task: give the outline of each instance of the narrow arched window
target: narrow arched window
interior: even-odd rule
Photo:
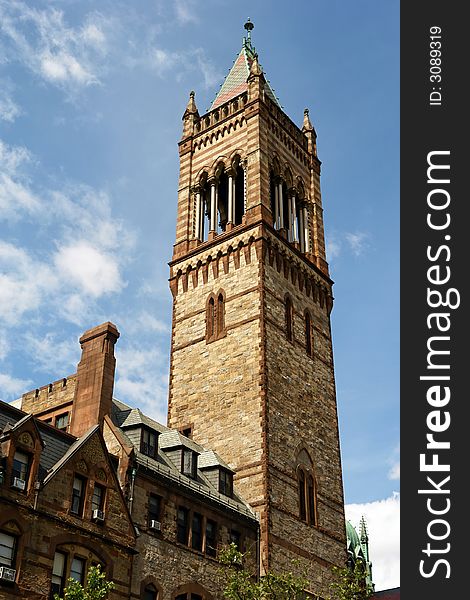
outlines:
[[[307,519],[311,525],[316,525],[316,501],[314,479],[310,474],[308,477],[307,493],[309,518]]]
[[[225,296],[223,291],[220,291],[217,295],[211,294],[207,300],[206,309],[206,341],[207,343],[215,341],[225,336],[226,335],[225,326]]]
[[[234,224],[237,225],[241,224],[245,211],[245,171],[239,164],[236,169],[235,180],[235,186],[234,209]]]
[[[215,300],[213,296],[211,296],[208,301],[206,315],[206,335],[207,341],[211,341],[214,337],[215,333]]]
[[[216,310],[217,316],[217,336],[218,338],[222,336],[224,331],[225,310],[223,293],[219,293],[217,301],[217,312]]]
[[[292,302],[290,296],[286,296],[285,303],[285,310],[286,332],[287,340],[292,341],[293,339],[293,307]]]
[[[313,357],[313,333],[312,320],[309,312],[307,310],[305,313],[305,331],[306,347],[306,351],[308,356]]]
[[[299,471],[298,482],[299,504],[299,515],[301,520],[306,521],[307,519],[305,486],[306,482],[304,470],[300,469]]]

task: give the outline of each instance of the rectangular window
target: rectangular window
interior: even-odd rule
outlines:
[[[56,416],[55,421],[55,427],[60,430],[65,431],[67,431],[67,429],[69,421],[69,413],[67,412]]]
[[[219,492],[231,498],[233,494],[233,478],[232,474],[220,468],[219,473]]]
[[[182,457],[182,473],[187,476],[196,479],[197,473],[197,454],[193,451],[184,447]]]
[[[192,524],[192,536],[191,547],[196,550],[202,551],[202,516],[198,513],[193,513]]]
[[[73,482],[72,496],[71,509],[70,508],[71,513],[78,516],[82,516],[84,503],[86,484],[86,479],[80,476],[75,475]]]
[[[97,510],[102,511],[104,506],[105,492],[105,488],[100,485],[95,483],[94,486],[91,504],[92,506],[92,511]]]
[[[177,516],[177,540],[179,543],[187,545],[188,544],[188,540],[189,526],[188,528],[189,513],[188,509],[182,507],[178,507]]]
[[[205,553],[209,556],[214,557],[216,556],[217,546],[216,536],[217,528],[216,524],[214,521],[207,519],[206,524],[205,547]]]
[[[156,495],[151,494],[149,497],[148,511],[148,515],[149,527],[152,521],[157,521],[159,523],[160,519],[161,497]]]
[[[141,452],[147,456],[154,458],[157,456],[158,444],[158,435],[156,432],[146,429],[142,429],[141,440]]]
[[[20,451],[16,451],[14,455],[11,477],[12,477],[11,485],[12,485],[21,489],[26,489],[28,479],[30,463],[30,456],[25,453]],[[24,482],[24,487],[22,483],[19,482]]]
[[[230,532],[230,542],[235,544],[235,545],[240,552],[241,550],[241,536],[239,532],[235,530],[232,529]]]
[[[5,566],[10,568],[14,568],[15,558],[16,541],[16,537],[3,532],[0,532],[0,565]]]
[[[65,585],[66,561],[66,555],[61,552],[56,552],[54,556],[54,560],[52,573],[51,596],[53,597],[55,593],[61,595],[64,589]]]
[[[75,580],[82,584],[84,583],[85,570],[86,560],[78,557],[73,557],[70,570],[70,578]]]

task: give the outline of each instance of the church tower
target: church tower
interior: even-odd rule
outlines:
[[[306,109],[301,129],[285,114],[264,75],[251,39],[252,22],[248,21],[240,53],[208,112],[200,116],[192,91],[183,118],[183,134],[179,146],[180,161],[176,237],[170,268],[170,286],[173,296],[173,313],[168,424],[219,453],[235,472],[234,488],[259,515],[261,570],[292,570],[292,559],[299,559],[299,571],[306,570],[315,596],[326,597],[333,565],[345,566],[346,556],[344,509],[330,321],[333,298],[331,281],[326,260],[320,182],[320,161],[317,156],[316,133]]]

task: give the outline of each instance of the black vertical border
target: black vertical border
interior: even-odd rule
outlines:
[[[470,358],[467,346],[470,316],[467,308],[470,247],[470,196],[467,179],[470,175],[470,105],[465,90],[469,78],[470,26],[464,16],[465,5],[456,1],[401,2],[400,87],[401,109],[401,154],[400,158],[401,220],[401,463],[401,593],[404,599],[447,600],[468,595],[466,546],[470,541],[470,530],[467,514],[468,465],[470,433],[470,396],[466,384],[466,373],[470,373]],[[419,467],[419,454],[426,452],[427,414],[433,409],[426,401],[426,391],[432,383],[420,381],[419,376],[427,374],[427,340],[437,331],[428,329],[426,321],[428,314],[436,311],[427,305],[428,285],[427,269],[437,263],[451,268],[451,281],[440,289],[455,288],[460,292],[460,307],[454,310],[443,307],[436,310],[450,313],[451,327],[448,333],[450,356],[444,356],[441,363],[450,363],[450,380],[451,400],[442,411],[449,410],[451,419],[450,429],[434,437],[451,442],[450,450],[439,451],[439,462],[450,464],[450,473],[422,473]],[[451,223],[446,231],[432,231],[427,224],[427,196],[432,186],[427,182],[427,156],[430,151],[450,150],[450,184],[445,186],[452,196],[449,208]],[[433,25],[442,29],[442,82],[430,82],[430,29]],[[450,526],[449,537],[440,541],[429,539],[427,528],[431,520],[439,518],[447,520]],[[441,489],[450,489],[450,494],[418,494],[419,489],[433,488],[425,479],[429,474],[438,483],[450,474],[450,482]],[[452,254],[447,262],[445,250],[437,262],[431,263],[426,256],[428,245],[435,250],[441,245],[448,245]],[[433,86],[442,88],[442,106],[429,106],[429,96]],[[445,507],[447,496],[451,502],[449,513],[431,516],[427,508],[428,496],[436,509]],[[420,573],[420,563],[423,559],[426,573],[436,571],[426,579]],[[445,534],[445,526],[433,525],[433,534]],[[429,556],[423,552],[429,542],[433,551]],[[436,564],[439,559],[448,560],[450,573],[444,563]]]

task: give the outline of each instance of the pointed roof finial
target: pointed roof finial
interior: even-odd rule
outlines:
[[[303,126],[302,128],[304,132],[307,131],[312,131],[313,127],[309,117],[309,109],[305,107],[304,114]]]
[[[250,75],[254,75],[259,76],[263,73],[260,65],[258,59],[258,55],[254,53],[254,57],[250,68]]]
[[[247,30],[247,37],[246,39],[247,45],[251,46],[251,32],[254,28],[254,24],[251,21],[249,17],[244,25],[245,30]]]
[[[189,114],[194,114],[198,113],[198,110],[195,101],[195,92],[191,91],[189,95],[189,100],[186,108],[185,115],[185,116]]]
[[[368,541],[368,537],[367,528],[364,516],[362,516],[360,522],[360,533],[361,541],[364,542]]]

